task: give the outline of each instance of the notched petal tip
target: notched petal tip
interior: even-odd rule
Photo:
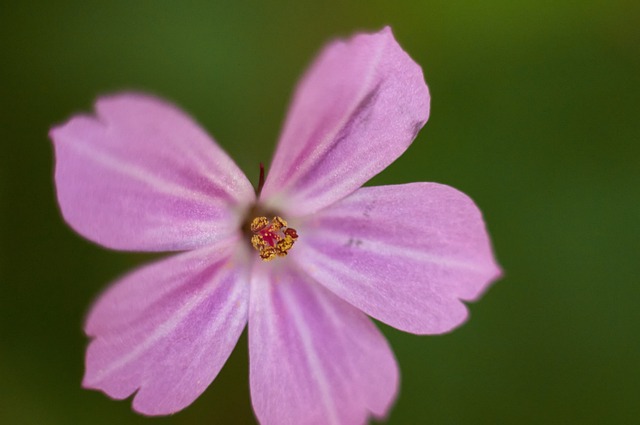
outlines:
[[[114,249],[148,251],[172,251],[197,248],[217,241],[235,231],[237,218],[233,208],[255,201],[255,194],[249,181],[226,154],[196,122],[176,107],[165,101],[142,93],[127,92],[98,98],[95,105],[95,115],[78,115],[50,130],[56,156],[55,177],[58,200],[63,216],[69,225],[80,234],[98,244]]]
[[[332,291],[373,317],[401,330],[417,334],[439,334],[448,332],[462,324],[468,318],[468,310],[464,302],[477,299],[500,275],[482,216],[478,208],[468,196],[448,186],[431,183],[412,184],[363,188],[332,206],[321,211],[304,227],[305,237],[292,257],[299,266]]]
[[[476,287],[474,292],[458,297],[458,301],[464,311],[458,319],[451,320],[448,327],[444,327],[437,332],[429,333],[427,334],[445,334],[450,333],[465,324],[469,320],[471,315],[468,304],[476,302],[481,299],[490,288],[495,283],[503,277],[504,273],[500,266],[494,261],[491,268],[493,268],[493,272],[489,272],[485,273],[488,277]],[[420,332],[416,332],[419,334],[424,334]]]
[[[459,299],[468,303],[474,303],[481,299],[496,282],[504,278],[505,273],[501,267],[495,260],[487,267],[486,276],[487,276],[483,283],[479,284],[476,288],[475,292],[470,292],[470,293],[460,297]]]
[[[74,127],[79,123],[83,122],[87,123],[100,124],[107,127],[109,123],[104,111],[113,104],[121,102],[141,102],[149,104],[155,104],[164,108],[176,108],[173,104],[154,95],[146,93],[134,91],[126,91],[122,92],[112,93],[99,96],[94,100],[91,113],[81,112],[73,115],[65,121],[51,127],[48,133],[49,138],[54,144],[62,141],[66,131],[69,131],[69,127]]]
[[[135,393],[133,404],[135,410],[146,415],[164,415],[176,412],[191,404],[209,385],[215,378],[233,349],[247,322],[248,298],[248,269],[235,261],[233,251],[228,247],[222,246],[183,253],[144,267],[124,277],[103,294],[92,308],[85,329],[92,338],[86,353],[83,387],[102,391],[113,399],[124,399]]]

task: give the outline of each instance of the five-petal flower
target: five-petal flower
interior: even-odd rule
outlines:
[[[323,50],[297,88],[271,168],[259,195],[235,164],[199,126],[176,107],[147,95],[126,93],[98,99],[95,116],[77,116],[51,131],[56,153],[56,188],[63,217],[77,232],[96,243],[113,249],[149,251],[186,251],[134,271],[110,287],[92,307],[84,329],[92,339],[87,351],[84,387],[99,389],[118,400],[134,394],[133,409],[145,414],[160,415],[179,411],[194,401],[216,377],[248,322],[251,396],[255,413],[262,424],[362,424],[369,414],[384,417],[395,397],[398,381],[397,365],[387,342],[366,314],[399,329],[423,335],[447,332],[464,322],[468,312],[462,300],[474,300],[500,274],[479,209],[467,196],[447,186],[432,183],[360,188],[364,183],[404,153],[429,115],[429,94],[420,67],[399,47],[388,27],[377,34],[360,34],[347,41],[335,41]]]

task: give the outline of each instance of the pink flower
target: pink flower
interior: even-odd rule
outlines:
[[[141,251],[186,251],[134,271],[114,284],[97,300],[88,317],[84,330],[92,339],[87,351],[83,387],[102,390],[118,400],[134,394],[133,409],[145,415],[163,415],[179,411],[194,401],[216,377],[248,322],[252,404],[261,424],[362,424],[369,415],[384,417],[397,394],[398,370],[391,348],[366,314],[401,330],[418,334],[437,334],[450,331],[465,321],[468,312],[462,300],[474,300],[500,275],[479,210],[467,196],[447,186],[431,183],[361,188],[362,184],[390,164],[407,149],[429,115],[429,94],[420,68],[398,45],[388,27],[378,33],[335,42],[324,49],[298,87],[268,176],[261,191],[255,191],[237,166],[197,124],[173,105],[146,95],[126,93],[98,99],[95,116],[79,115],[51,131],[56,153],[55,178],[59,203],[65,219],[82,236],[108,248]]]

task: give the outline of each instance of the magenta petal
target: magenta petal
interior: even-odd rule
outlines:
[[[337,41],[326,47],[304,76],[296,91],[272,165],[262,193],[267,203],[291,216],[312,213],[348,195],[391,163],[406,150],[427,120],[429,112],[429,94],[421,69],[399,46],[388,27],[376,34],[359,35],[347,41]]]
[[[441,333],[446,332],[461,324],[467,318],[467,309],[460,300],[474,300],[502,273],[495,261],[487,232],[480,212],[471,199],[462,193],[448,186],[432,183],[415,183],[405,185],[362,188],[343,200],[317,214],[299,230],[300,237],[291,256],[308,273],[332,291],[369,315],[399,329],[420,334]]]
[[[251,202],[254,196],[251,184],[223,150],[192,120],[176,107],[150,96],[127,93],[99,99],[96,104],[96,116],[77,115],[65,124],[51,130],[50,136],[54,142],[56,157],[55,177],[59,203],[66,221],[82,235],[102,245],[116,249],[161,251],[188,249],[208,245],[227,236],[239,226],[230,206]]]
[[[254,410],[262,425],[359,425],[366,421],[368,411],[379,417],[385,415],[395,397],[398,383],[398,371],[394,357],[385,339],[370,320],[363,314],[331,293],[303,274],[286,268],[262,267],[252,278],[249,327],[250,373],[251,393]]]
[[[163,415],[179,411],[193,402],[215,378],[233,349],[247,321],[248,297],[248,274],[244,265],[232,263],[230,246],[212,247],[174,256],[138,270],[113,285],[97,302],[91,311],[85,327],[86,333],[93,338],[87,350],[84,387],[102,390],[112,398],[123,399],[137,391],[133,403],[134,410],[149,415]]]

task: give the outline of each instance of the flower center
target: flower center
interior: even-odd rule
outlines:
[[[274,216],[272,220],[268,220],[267,217],[260,216],[253,219],[250,225],[250,229],[252,233],[251,242],[254,248],[258,251],[263,261],[270,261],[277,257],[284,257],[292,247],[298,237],[296,230],[287,226],[287,222],[279,216]]]

